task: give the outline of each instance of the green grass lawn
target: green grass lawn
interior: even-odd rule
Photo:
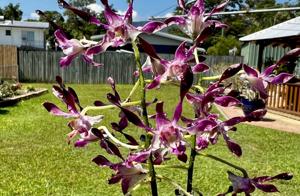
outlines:
[[[45,100],[59,104],[59,101],[49,92],[48,94],[22,102],[15,106],[0,109],[0,195],[108,195],[121,195],[120,185],[107,185],[107,179],[112,175],[111,170],[104,168],[99,168],[90,161],[98,154],[105,154],[98,144],[94,143],[83,149],[77,149],[66,143],[66,134],[71,130],[66,126],[67,120],[62,118],[51,116],[41,105]],[[294,173],[294,179],[286,182],[282,181],[274,182],[282,193],[272,195],[300,195],[300,135],[288,133],[246,125],[240,125],[237,132],[230,135],[243,147],[243,156],[239,158],[233,156],[225,146],[224,142],[220,140],[218,144],[209,148],[206,152],[219,156],[247,169],[251,176],[264,175],[273,175],[286,171]],[[204,157],[197,157],[194,181],[194,186],[206,196],[214,195],[227,190],[229,183],[226,171],[233,169]],[[111,88],[107,85],[70,85],[76,90],[83,105],[92,104],[94,100],[99,99],[105,101],[106,94]],[[163,89],[151,91],[148,100],[155,97],[166,100],[166,109],[168,114],[172,115],[171,107],[177,103],[178,88],[174,87],[163,87]],[[178,181],[184,188],[186,179],[185,171],[173,169],[158,170],[158,172]],[[174,195],[173,188],[168,182],[160,181],[159,186],[160,195]],[[110,110],[102,113],[105,117],[104,124],[108,125],[112,120],[117,121],[118,110]],[[131,86],[119,84],[118,88],[123,98],[129,93]],[[148,186],[142,186],[134,195],[149,195]],[[183,111],[186,116],[193,115],[191,107]],[[37,87],[45,87],[51,90],[51,85],[41,84],[32,84]],[[130,131],[137,134],[137,129],[131,126]],[[259,190],[253,195],[263,195]],[[170,163],[177,164],[176,160],[172,159]],[[150,112],[154,111],[152,105]]]

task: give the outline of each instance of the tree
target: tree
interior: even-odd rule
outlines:
[[[4,8],[3,12],[4,18],[10,20],[18,20],[18,21],[22,20],[22,17],[23,13],[20,9],[20,5],[19,3],[15,5],[14,5],[11,3],[10,3]]]
[[[237,48],[237,56],[240,52],[241,44],[235,37],[231,35],[232,36],[223,37],[225,36],[216,37],[212,42],[212,46],[208,48],[207,53],[210,55],[229,55],[229,50],[234,49],[232,48]]]
[[[57,24],[57,25],[62,26],[63,26],[64,22],[65,21],[63,17],[59,12],[55,11],[45,11],[44,13],[46,17]],[[52,26],[50,25],[49,29],[47,31],[45,36],[47,41],[49,42],[50,46],[50,48],[54,49],[55,47],[55,38],[54,33],[56,29]],[[45,18],[41,17],[39,19],[40,22],[47,22],[47,20]]]
[[[67,19],[64,27],[68,33],[69,32],[73,37],[80,39],[84,36],[88,38],[93,35],[97,32],[97,27],[94,25],[88,23],[80,18],[72,12],[68,10],[66,10],[63,15],[67,17]],[[87,8],[87,6],[97,2],[94,0],[72,0],[68,3],[73,6],[74,6],[79,9],[92,13],[92,11],[91,10]],[[96,14],[98,13],[94,13],[92,14]]]

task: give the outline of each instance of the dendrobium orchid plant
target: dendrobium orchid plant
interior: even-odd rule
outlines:
[[[53,103],[45,102],[44,107],[53,115],[72,119],[68,124],[72,131],[68,135],[69,144],[78,134],[80,138],[74,143],[74,147],[83,147],[92,142],[99,142],[101,147],[106,151],[109,156],[115,156],[119,160],[113,163],[101,153],[92,160],[97,166],[110,168],[114,173],[108,182],[112,184],[121,182],[122,191],[126,196],[143,184],[150,182],[152,195],[158,195],[157,179],[169,181],[175,188],[176,195],[193,195],[197,193],[193,185],[194,162],[197,156],[204,156],[224,164],[241,172],[243,176],[236,175],[232,171],[228,171],[229,180],[232,184],[226,193],[222,193],[218,195],[245,193],[249,195],[257,188],[265,192],[278,192],[277,188],[273,185],[263,183],[274,179],[291,180],[292,174],[284,173],[272,177],[266,176],[250,178],[246,170],[219,157],[205,153],[205,149],[218,143],[219,137],[223,138],[229,150],[238,157],[242,157],[242,147],[228,136],[230,131],[235,132],[239,123],[261,120],[267,112],[266,108],[261,108],[250,113],[245,116],[239,116],[225,120],[211,110],[214,104],[224,107],[239,106],[244,105],[233,93],[231,85],[225,85],[225,81],[243,70],[245,74],[244,78],[249,81],[252,90],[258,93],[261,100],[265,102],[268,97],[266,90],[268,83],[276,84],[285,83],[294,76],[286,73],[275,75],[274,71],[282,64],[300,55],[300,48],[294,49],[276,63],[261,73],[246,64],[236,64],[227,68],[222,75],[205,90],[193,85],[193,76],[209,69],[204,60],[200,62],[197,52],[197,47],[208,35],[210,28],[222,27],[227,26],[210,18],[213,14],[220,11],[227,5],[228,1],[223,2],[206,15],[204,0],[197,0],[188,10],[184,0],[178,0],[178,4],[185,14],[181,16],[174,16],[163,21],[152,21],[141,27],[133,27],[132,22],[133,0],[129,1],[128,9],[124,16],[117,14],[110,8],[108,0],[101,0],[107,24],[103,24],[94,16],[74,7],[63,0],[58,0],[59,5],[73,12],[88,22],[106,30],[106,33],[102,40],[98,42],[83,39],[69,38],[54,22],[50,21],[57,29],[55,33],[56,40],[66,56],[61,59],[60,63],[62,67],[71,66],[72,60],[80,54],[86,62],[98,66],[103,65],[93,61],[93,56],[106,51],[108,47],[119,47],[131,42],[133,49],[138,71],[133,74],[139,77],[127,99],[122,101],[113,78],[107,80],[112,89],[112,93],[107,93],[108,104],[98,100],[94,102],[94,106],[82,107],[74,90],[65,86],[61,77],[57,76],[56,80],[58,84],[53,86],[53,94],[67,106],[68,113],[62,110]],[[160,58],[151,45],[138,36],[142,33],[153,33],[174,24],[182,28],[194,41],[189,48],[185,42],[181,43],[175,53],[173,61]],[[157,89],[162,85],[179,85],[179,102],[173,109],[173,116],[170,120],[164,111],[164,100],[156,100],[147,102],[146,97],[148,90]],[[187,188],[185,189],[171,179],[156,172],[156,167],[167,168],[179,168],[187,171]],[[106,126],[99,124],[104,117],[103,115],[90,116],[86,115],[89,110],[100,111],[114,109],[119,110],[120,122],[111,122],[112,131]],[[127,129],[129,122],[144,132],[139,139],[129,133]],[[182,115],[185,101],[195,109],[192,117],[186,117]],[[141,100],[131,101],[131,97],[140,86],[141,92]],[[147,61],[142,65],[139,51],[141,47],[148,56]],[[174,155],[182,163],[178,165],[168,165],[168,161]],[[147,84],[144,76],[144,72],[151,72],[154,79]],[[152,107],[156,103],[156,114],[148,115],[148,107]],[[121,141],[116,135],[124,137]],[[113,131],[119,134],[110,133]],[[42,11],[37,11],[42,15]],[[126,139],[127,143],[122,142]]]

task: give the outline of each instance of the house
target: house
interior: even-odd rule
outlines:
[[[300,47],[300,16],[254,33],[241,38],[240,37],[240,41],[244,42],[241,53],[244,58],[244,63],[256,67],[260,70],[262,70],[267,66],[271,65],[282,57],[286,53],[293,48]],[[269,97],[267,103],[268,108],[282,112],[294,115],[300,116],[300,83],[294,78],[292,82],[287,84],[279,85],[269,85],[268,90]],[[285,67],[290,71],[294,71],[294,75],[300,76],[300,63],[298,59],[294,59],[296,60]],[[288,69],[293,68],[290,70]]]
[[[49,28],[49,24],[44,22],[36,22],[18,21],[4,20],[4,18],[0,16],[0,45],[13,45],[18,47],[22,47],[39,48],[44,49],[46,44],[45,39],[45,31]]]
[[[260,70],[263,70],[265,67],[278,60],[287,52],[292,49],[300,46],[300,16],[276,25],[270,27],[246,36],[240,38],[240,41],[244,42],[241,53],[244,58],[244,63],[256,67]],[[294,72],[297,76],[300,76],[300,65],[299,60],[296,66]]]

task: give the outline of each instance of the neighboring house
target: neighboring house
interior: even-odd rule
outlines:
[[[45,30],[49,29],[49,24],[44,22],[32,22],[18,21],[4,20],[0,18],[0,45],[13,45],[18,47],[22,47],[39,48],[44,49],[46,44],[45,37]]]
[[[244,42],[241,53],[244,58],[244,62],[261,70],[266,66],[271,65],[269,64],[278,60],[287,52],[292,49],[300,46],[300,17],[297,17],[290,20],[284,22],[243,37],[239,40]],[[300,76],[300,64],[298,60],[295,70],[296,75]]]

